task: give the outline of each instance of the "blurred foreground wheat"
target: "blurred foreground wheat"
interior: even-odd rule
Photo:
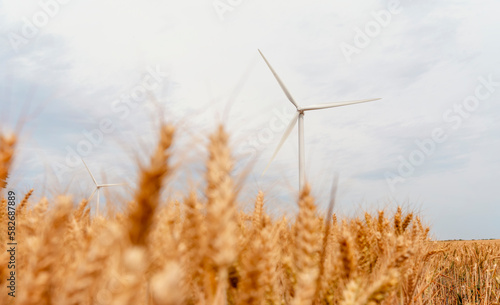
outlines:
[[[88,202],[83,200],[75,206],[70,198],[62,196],[50,201],[44,198],[36,202],[30,200],[31,190],[17,206],[17,239],[19,246],[17,269],[17,294],[15,301],[7,295],[8,253],[2,250],[0,257],[0,304],[7,304],[190,304],[485,304],[496,304],[500,298],[500,280],[497,263],[500,258],[500,243],[440,243],[429,240],[429,231],[417,216],[399,209],[389,216],[383,210],[374,216],[366,212],[363,219],[338,219],[335,215],[328,219],[318,209],[307,185],[298,198],[299,213],[295,219],[274,218],[267,214],[265,194],[260,191],[256,196],[253,213],[245,213],[237,209],[237,190],[232,175],[233,162],[228,143],[228,135],[221,125],[210,137],[206,164],[204,196],[197,196],[201,190],[193,190],[180,202],[162,202],[160,194],[171,169],[169,162],[174,132],[173,126],[161,126],[157,148],[151,154],[148,164],[141,165],[135,199],[125,205],[125,212],[105,217],[91,217]],[[0,190],[5,188],[17,138],[0,134]],[[3,194],[0,205],[0,244],[7,244],[7,201]]]

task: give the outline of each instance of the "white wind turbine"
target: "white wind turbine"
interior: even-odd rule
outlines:
[[[279,143],[275,151],[264,172],[265,173],[274,159],[283,144],[290,134],[296,123],[298,120],[299,126],[298,130],[299,146],[299,190],[302,190],[305,180],[305,167],[304,130],[304,111],[324,109],[354,104],[379,100],[380,98],[351,101],[343,101],[339,102],[315,105],[304,107],[300,107],[270,64],[260,50],[258,50],[264,60],[278,82],[288,99],[295,107],[297,111],[287,127],[284,134]]]
[[[96,188],[92,193],[89,199],[87,200],[90,202],[96,192],[97,192],[97,196],[96,215],[100,214],[99,213],[99,209],[100,195],[100,188],[105,187],[117,186],[121,185],[125,185],[125,183],[111,184],[98,184],[95,178],[86,164],[82,158],[82,162],[83,162],[93,181],[96,186]]]

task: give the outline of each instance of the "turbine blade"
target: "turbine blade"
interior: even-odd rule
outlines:
[[[92,193],[88,200],[90,203],[90,201],[93,197],[95,193],[98,189],[96,188]]]
[[[120,183],[116,184],[102,184],[98,186],[100,187],[106,187],[115,186],[126,185],[126,183]]]
[[[278,145],[274,152],[272,157],[262,174],[263,175],[267,170],[272,162],[276,156],[278,152],[290,134],[294,127],[298,119],[299,113],[300,112],[297,112],[290,122]]]
[[[92,179],[96,186],[98,185],[97,181],[96,180],[94,177],[86,164],[82,158],[82,161],[84,164]]]
[[[258,50],[260,54],[264,60],[271,71],[278,82],[280,86],[289,100],[296,108],[297,109],[299,109],[299,107],[290,93],[284,84],[275,71],[267,60],[263,54],[260,50]]]
[[[314,110],[330,108],[348,105],[367,102],[379,100],[382,98],[376,98],[374,99],[370,99],[351,101],[346,101],[331,103],[308,106],[301,109],[305,111],[311,110]]]

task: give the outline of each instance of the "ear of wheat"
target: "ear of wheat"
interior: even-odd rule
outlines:
[[[7,179],[9,174],[9,170],[12,164],[14,156],[14,152],[17,141],[17,137],[14,134],[6,135],[0,133],[0,190],[5,188],[7,185]]]

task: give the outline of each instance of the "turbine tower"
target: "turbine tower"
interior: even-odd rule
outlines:
[[[82,158],[82,162],[83,162],[93,181],[96,187],[96,188],[92,193],[89,199],[87,200],[90,202],[96,192],[97,192],[97,196],[96,215],[100,214],[99,213],[100,191],[101,188],[106,187],[117,186],[121,185],[125,185],[125,183],[111,184],[98,184],[95,178],[86,164]]]
[[[297,111],[287,127],[284,134],[279,143],[275,151],[264,172],[265,173],[276,156],[278,152],[290,134],[296,123],[298,121],[299,161],[299,190],[301,191],[304,185],[305,179],[305,163],[304,134],[304,114],[306,111],[323,109],[336,107],[379,100],[380,98],[351,101],[345,101],[330,103],[315,105],[304,107],[299,106],[273,68],[260,50],[258,50],[264,60],[281,87],[288,99],[295,107]]]

